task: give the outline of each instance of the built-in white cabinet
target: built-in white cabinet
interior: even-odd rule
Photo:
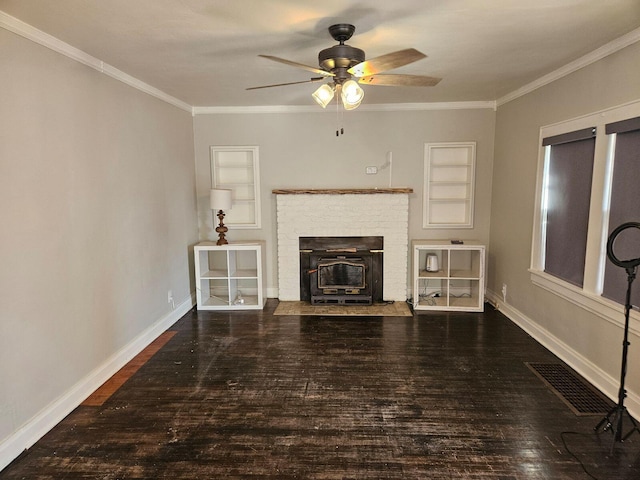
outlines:
[[[425,143],[424,175],[423,228],[473,228],[475,167],[475,142],[458,142],[454,143]]]
[[[260,196],[259,151],[258,146],[211,146],[211,184],[213,189],[227,189],[232,191],[232,205],[230,210],[225,211],[225,222],[228,227],[239,228],[260,228],[261,217]]]
[[[484,311],[485,278],[485,246],[475,241],[465,241],[461,244],[454,244],[447,240],[413,240],[412,245],[413,287],[413,310]]]
[[[194,247],[194,255],[197,309],[202,310],[229,310],[262,309],[266,301],[266,296],[263,276],[265,271],[264,242],[257,242],[230,243],[226,245],[218,245],[214,242],[201,242]]]

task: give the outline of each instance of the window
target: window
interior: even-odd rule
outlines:
[[[616,228],[626,222],[640,222],[640,186],[638,182],[640,178],[640,117],[635,118],[606,125],[606,134],[613,136],[611,140],[614,151],[614,159],[612,176],[608,236]],[[622,304],[626,302],[627,275],[625,270],[607,261],[605,269],[603,289],[603,296]],[[640,249],[636,240],[630,243],[635,229],[616,238],[616,255],[623,259],[632,259],[640,257]],[[636,282],[632,286],[631,298],[636,304],[640,299],[640,283]]]
[[[258,156],[258,146],[249,147],[243,146],[211,146],[211,188],[232,189],[232,209],[225,213],[225,222],[228,226],[236,228],[260,228],[261,215],[260,202],[260,182]]]
[[[424,177],[423,228],[473,228],[474,192],[475,166],[475,142],[458,143],[431,143],[425,144]]]
[[[579,286],[583,286],[584,268],[585,262],[595,142],[595,127],[545,138],[542,145],[547,147],[544,176],[545,192],[543,215],[545,250],[544,271],[559,278]]]
[[[609,234],[623,222],[640,221],[640,189],[637,184],[640,172],[640,101],[568,121],[544,127],[540,131],[541,144],[538,167],[538,180],[530,272],[533,283],[565,298],[611,321],[619,322],[626,291],[627,277],[625,270],[610,263],[606,257],[606,245]],[[632,300],[636,302],[640,299],[640,285],[634,285]],[[633,258],[640,257],[640,250],[629,254]],[[632,313],[636,318],[640,318],[636,311]]]

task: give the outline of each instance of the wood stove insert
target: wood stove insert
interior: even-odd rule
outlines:
[[[370,305],[377,302],[382,302],[383,286],[382,266],[383,262],[383,237],[370,236],[368,237],[300,237],[300,298],[304,301],[308,301],[313,305],[346,305],[351,304]]]

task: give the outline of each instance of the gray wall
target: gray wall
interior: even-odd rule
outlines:
[[[210,145],[258,145],[260,150],[262,213],[262,228],[258,230],[230,229],[227,237],[230,241],[262,239],[267,241],[267,286],[271,295],[275,295],[277,284],[275,196],[271,193],[274,188],[383,188],[389,186],[389,170],[382,170],[376,175],[365,175],[365,166],[383,166],[388,151],[393,152],[392,187],[411,187],[409,239],[466,238],[488,242],[495,111],[491,109],[387,112],[358,110],[343,113],[344,135],[336,137],[337,118],[335,110],[317,108],[317,112],[305,113],[204,114],[195,116],[194,123],[199,226],[201,239],[214,239],[216,235],[212,228],[212,215],[207,198],[211,186]],[[475,225],[473,229],[422,229],[423,154],[425,142],[477,141]],[[379,212],[382,217],[394,212]]]
[[[640,98],[640,44],[635,44],[578,71],[498,108],[497,115],[491,219],[490,260],[489,265],[488,288],[494,292],[500,292],[503,282],[508,286],[507,302],[517,315],[532,321],[536,327],[547,333],[579,363],[617,379],[619,375],[622,337],[621,328],[532,284],[528,270],[530,264],[539,134],[540,127],[592,113]],[[636,395],[640,394],[640,355],[639,326],[636,320],[632,325],[636,333],[631,340],[628,386]]]
[[[0,28],[0,208],[3,212],[0,239],[0,285],[1,303],[0,340],[0,446],[35,417],[66,396],[95,369],[103,365],[148,328],[171,312],[166,293],[171,289],[177,304],[191,299],[190,247],[197,239],[192,117],[189,113],[154,98],[68,58]]]

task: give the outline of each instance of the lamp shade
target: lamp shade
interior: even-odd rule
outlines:
[[[341,98],[342,96],[343,105],[346,110],[354,109],[358,107],[364,97],[364,91],[356,82],[352,80],[348,80],[342,85]]]
[[[312,95],[312,96],[316,102],[324,108],[330,103],[334,96],[334,91],[332,87],[327,84],[322,84]]]
[[[232,203],[232,191],[228,189],[210,189],[210,208],[213,210],[219,210],[226,211],[231,209]]]

